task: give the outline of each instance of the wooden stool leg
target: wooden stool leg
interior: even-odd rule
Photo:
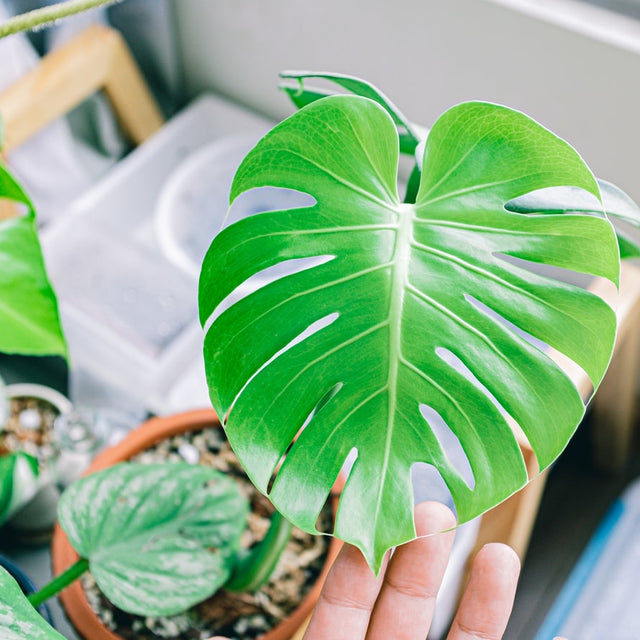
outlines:
[[[594,462],[599,469],[613,473],[621,471],[627,463],[631,449],[634,432],[636,413],[640,356],[640,270],[623,262],[618,310],[618,333],[616,347],[608,370],[592,402],[591,436]]]

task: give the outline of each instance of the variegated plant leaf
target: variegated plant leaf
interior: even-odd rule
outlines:
[[[210,596],[222,586],[229,576],[246,522],[248,506],[233,480],[213,469],[184,463],[162,464],[123,463],[86,477],[73,484],[63,495],[59,504],[59,522],[79,556],[88,559],[90,570],[100,588],[113,604],[128,612],[143,615],[171,615],[182,611]]]
[[[5,640],[65,640],[63,636],[53,629],[31,605],[14,579],[4,568],[0,566],[0,639]]]

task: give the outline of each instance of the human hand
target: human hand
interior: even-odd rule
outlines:
[[[436,597],[448,560],[455,533],[447,530],[455,526],[454,516],[448,508],[438,503],[422,503],[416,508],[415,521],[419,538],[397,548],[377,579],[372,574],[360,552],[349,545],[344,546],[329,575],[304,638],[310,640],[424,640],[428,632],[433,617]],[[471,640],[481,637],[486,640],[499,640],[502,636],[511,612],[519,571],[519,561],[515,552],[505,545],[489,544],[480,551],[474,561],[469,581],[447,640]],[[439,531],[447,531],[436,535],[427,535]]]
[[[448,561],[455,532],[447,530],[455,526],[454,515],[443,504],[430,502],[418,505],[415,514],[416,528],[419,538],[397,548],[389,561],[385,564],[376,580],[359,550],[349,545],[344,545],[328,577],[303,640],[425,640],[434,614],[435,600]],[[447,640],[501,640],[511,612],[520,566],[518,557],[512,549],[503,544],[488,544],[478,553],[473,563],[470,577]],[[440,531],[446,531],[437,535],[427,535]],[[218,637],[209,640],[226,640]]]

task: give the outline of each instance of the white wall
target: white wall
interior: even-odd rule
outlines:
[[[329,70],[363,76],[385,91],[412,120],[428,126],[447,107],[466,99],[486,99],[521,109],[570,141],[580,152],[598,176],[614,181],[640,202],[640,23],[573,0],[323,0],[180,0],[175,3],[181,41],[186,85],[191,96],[205,90],[217,91],[275,118],[292,111],[276,87],[281,69]]]

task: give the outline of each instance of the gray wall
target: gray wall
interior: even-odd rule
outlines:
[[[615,182],[640,202],[640,119],[640,22],[573,0],[372,0],[357,2],[350,0],[181,0],[174,2],[187,91],[191,97],[204,90],[217,91],[277,119],[292,110],[276,88],[278,71],[285,69],[330,70],[362,76],[380,87],[415,121],[429,126],[444,109],[465,99],[485,99],[521,109],[573,143],[598,176]]]

